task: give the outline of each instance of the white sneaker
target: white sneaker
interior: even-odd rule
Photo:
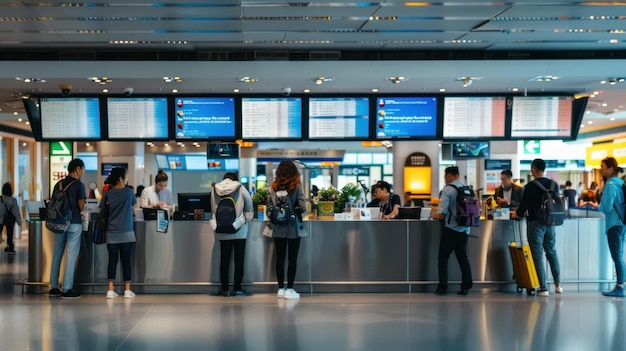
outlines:
[[[549,295],[549,291],[544,289],[540,290],[537,291],[537,296],[548,297]]]
[[[124,293],[124,298],[131,298],[135,297],[135,293],[130,290],[125,290]]]
[[[300,298],[300,294],[298,293],[293,289],[286,289],[284,293],[284,299],[298,299]]]
[[[557,285],[556,287],[555,285],[555,292],[559,294],[562,293],[563,293],[563,289],[561,285]]]
[[[106,296],[107,299],[113,299],[118,297],[119,295],[113,290],[108,290]]]
[[[279,288],[277,294],[277,298],[281,299],[285,297],[285,290],[287,290],[283,288]]]

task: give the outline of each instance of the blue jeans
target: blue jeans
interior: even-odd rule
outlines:
[[[617,279],[617,284],[624,284],[624,273],[626,269],[625,264],[623,258],[623,248],[625,232],[626,227],[622,226],[614,226],[609,228],[607,232],[607,238],[609,246],[611,256],[614,261]]]
[[[60,265],[64,252],[66,253],[66,257],[62,290],[65,291],[72,289],[74,282],[74,275],[76,262],[80,248],[82,235],[82,223],[72,223],[69,227],[67,232],[63,233],[55,233],[55,242],[51,267],[50,276],[50,282],[51,288],[58,288],[58,283],[60,271]]]
[[[545,289],[546,287],[546,270],[543,258],[544,252],[549,263],[554,281],[556,285],[560,285],[560,265],[555,246],[556,239],[554,227],[544,225],[537,220],[532,220],[527,222],[527,234],[528,240],[540,285],[540,288]]]

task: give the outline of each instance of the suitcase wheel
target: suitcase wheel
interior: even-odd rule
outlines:
[[[530,296],[534,296],[535,294],[535,290],[533,289],[527,289],[527,294]]]
[[[517,287],[517,293],[522,293],[523,292],[523,288],[519,287]]]

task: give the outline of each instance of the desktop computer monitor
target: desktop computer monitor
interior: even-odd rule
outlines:
[[[205,214],[211,212],[211,195],[210,191],[205,193],[178,193],[178,210],[185,213],[189,215],[193,218],[195,208],[196,209],[202,209]]]

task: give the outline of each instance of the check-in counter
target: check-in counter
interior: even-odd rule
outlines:
[[[295,287],[302,292],[415,292],[432,291],[438,281],[437,258],[441,225],[439,221],[396,220],[392,221],[304,221],[309,236],[302,238]],[[133,283],[138,292],[216,292],[219,285],[219,246],[207,221],[171,221],[166,233],[156,232],[156,221],[134,222],[137,241],[133,258]],[[613,281],[613,267],[603,229],[605,220],[596,218],[567,219],[564,225],[556,228],[558,253],[561,265],[562,279],[565,284],[576,284],[576,289],[595,290],[608,287],[608,283]],[[513,239],[513,220],[481,221],[480,227],[472,228],[472,236],[469,240],[469,257],[476,288],[514,292],[513,273],[507,246]],[[274,271],[275,260],[273,240],[260,235],[266,222],[250,221],[246,247],[244,284],[248,290],[259,292],[273,292],[276,287]],[[105,291],[108,254],[105,245],[94,245],[85,231],[79,257],[75,282],[85,291]],[[54,235],[36,222],[31,225],[31,233],[41,237],[30,242],[43,247],[29,248],[29,253],[47,253],[42,257],[31,261],[40,267],[29,267],[29,276],[45,284],[48,279]],[[460,270],[452,254],[449,265],[450,282],[460,281]],[[119,266],[117,282],[122,282]]]

